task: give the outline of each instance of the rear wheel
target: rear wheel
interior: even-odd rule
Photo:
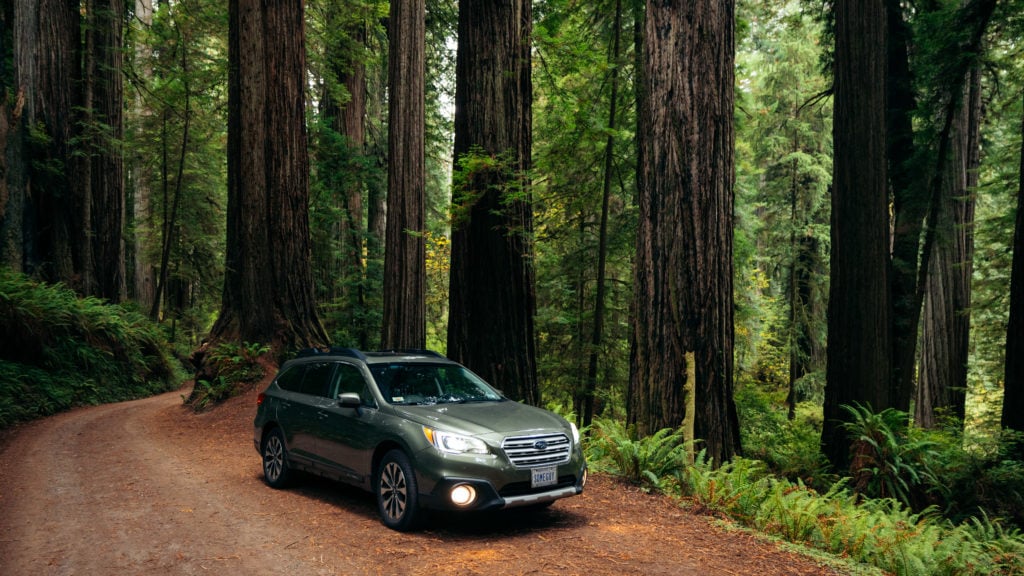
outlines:
[[[378,470],[376,485],[376,493],[380,517],[385,526],[398,531],[406,531],[415,528],[421,515],[418,503],[418,495],[415,474],[407,456],[401,450],[392,450],[384,456]]]
[[[280,428],[274,428],[264,440],[262,448],[263,470],[266,483],[273,488],[282,488],[288,485],[291,475],[291,471],[288,464],[286,447],[283,433]]]

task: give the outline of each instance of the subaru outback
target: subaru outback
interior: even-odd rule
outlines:
[[[261,455],[265,482],[274,489],[287,486],[295,471],[304,471],[354,485],[374,493],[382,523],[395,530],[409,530],[420,524],[423,509],[480,511],[529,506],[541,507],[583,491],[587,472],[577,427],[554,413],[508,399],[462,365],[431,351],[362,352],[357,350],[333,348],[327,351],[307,349],[282,365],[273,382],[258,396],[253,443]]]

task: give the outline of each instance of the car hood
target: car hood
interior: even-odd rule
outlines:
[[[420,424],[448,431],[478,436],[486,436],[491,434],[504,435],[542,431],[555,431],[569,433],[569,426],[564,419],[551,412],[509,400],[498,402],[483,402],[460,404],[444,404],[395,407],[399,414]]]

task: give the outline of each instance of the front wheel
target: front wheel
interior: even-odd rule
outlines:
[[[397,531],[408,531],[416,526],[420,516],[416,479],[412,466],[404,452],[397,450],[392,450],[383,457],[378,470],[376,485],[376,492],[379,514],[384,525]]]
[[[273,488],[282,488],[288,485],[291,474],[287,458],[287,451],[283,434],[280,428],[274,428],[264,440],[262,448],[263,471],[266,483]]]

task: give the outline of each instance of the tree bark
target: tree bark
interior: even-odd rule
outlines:
[[[302,1],[264,2],[257,0],[231,0],[229,7],[229,61],[228,202],[226,274],[220,315],[210,333],[210,341],[242,341],[270,343],[275,352],[310,346],[323,346],[329,340],[318,318],[313,296],[308,218],[309,174],[305,121],[305,43]]]
[[[426,338],[425,299],[426,299],[424,153],[425,110],[424,75],[425,25],[425,0],[396,0],[391,3],[389,26],[389,138],[387,215],[384,276],[384,305],[381,344],[384,349],[424,349]]]
[[[914,92],[909,60],[910,33],[904,17],[900,0],[886,0],[887,25],[888,33],[886,92],[887,101],[886,126],[887,139],[886,148],[893,203],[893,223],[891,286],[893,307],[892,364],[892,389],[890,403],[895,408],[908,411],[914,385],[916,355],[921,308],[917,292],[919,258],[923,225],[928,208],[928,192],[923,171],[914,164],[915,149],[913,119],[918,104]]]
[[[880,410],[890,407],[890,378],[892,347],[889,253],[889,213],[886,163],[885,84],[886,16],[883,4],[870,0],[840,0],[835,3],[834,126],[834,153],[831,238],[831,275],[828,314],[828,353],[822,440],[822,451],[840,473],[849,465],[849,442],[840,423],[847,418],[842,406],[858,403]]]
[[[965,414],[970,325],[971,279],[973,268],[973,226],[977,172],[980,161],[978,146],[980,129],[980,74],[972,69],[961,104],[957,107],[950,136],[950,153],[945,165],[936,230],[937,237],[933,249],[927,281],[921,327],[921,354],[914,417],[915,425],[931,428],[937,425],[940,412],[963,421]]]
[[[9,132],[14,139],[11,145],[21,153],[12,157],[5,180],[7,184],[5,231],[6,260],[16,263],[16,267],[50,282],[63,282],[81,292],[88,286],[92,259],[86,235],[90,210],[83,203],[87,180],[80,171],[85,162],[73,156],[73,141],[80,135],[77,109],[82,108],[81,69],[77,64],[82,56],[79,2],[64,0],[19,0],[4,9],[11,19],[11,29],[14,85]]]
[[[149,225],[153,214],[153,202],[151,184],[152,174],[150,169],[140,156],[134,154],[126,156],[127,192],[126,206],[127,212],[126,229],[135,231],[127,238],[126,251],[126,270],[129,276],[128,285],[128,297],[144,309],[153,307],[157,281],[156,266],[147,256],[150,243],[148,235],[141,232]],[[152,81],[153,73],[151,66],[147,64],[153,54],[153,47],[144,42],[135,40],[134,45],[134,66],[143,83]],[[136,126],[136,138],[141,137],[145,130],[141,126],[143,120],[154,113],[139,92],[135,92],[132,101],[133,120],[128,123]],[[152,25],[154,9],[152,0],[134,0],[134,16],[145,29]]]
[[[692,377],[695,397],[694,437],[705,442],[708,456],[719,465],[740,451],[738,421],[733,400],[733,298],[732,291],[733,159],[734,7],[732,1],[708,0],[684,6],[648,1],[644,37],[644,68],[639,131],[639,224],[635,270],[634,329],[631,340],[631,382],[627,408],[629,420],[641,435],[680,426],[685,416],[686,387]]]
[[[126,206],[122,147],[123,135],[123,46],[124,0],[88,0],[87,5],[88,20],[87,33],[91,35],[90,77],[93,82],[91,108],[95,134],[92,142],[91,177],[91,223],[94,275],[94,285],[90,291],[95,295],[117,303],[123,301],[127,294],[124,227]]]
[[[491,0],[465,0],[459,3],[458,46],[456,61],[455,134],[454,158],[462,183],[456,191],[453,220],[448,341],[447,354],[472,369],[514,399],[539,405],[541,395],[537,383],[534,320],[536,306],[532,246],[533,218],[527,175],[531,165],[531,126],[532,122],[531,47],[532,11],[530,0],[495,2]],[[471,158],[491,159],[470,172],[462,165]]]
[[[1003,427],[1019,432],[1024,433],[1024,119],[1022,117],[1020,167],[1015,226],[1013,239],[1010,293],[1010,307],[1007,328],[1005,363],[1004,394],[1001,422]],[[1024,457],[1024,446],[1017,445],[1017,458]]]

